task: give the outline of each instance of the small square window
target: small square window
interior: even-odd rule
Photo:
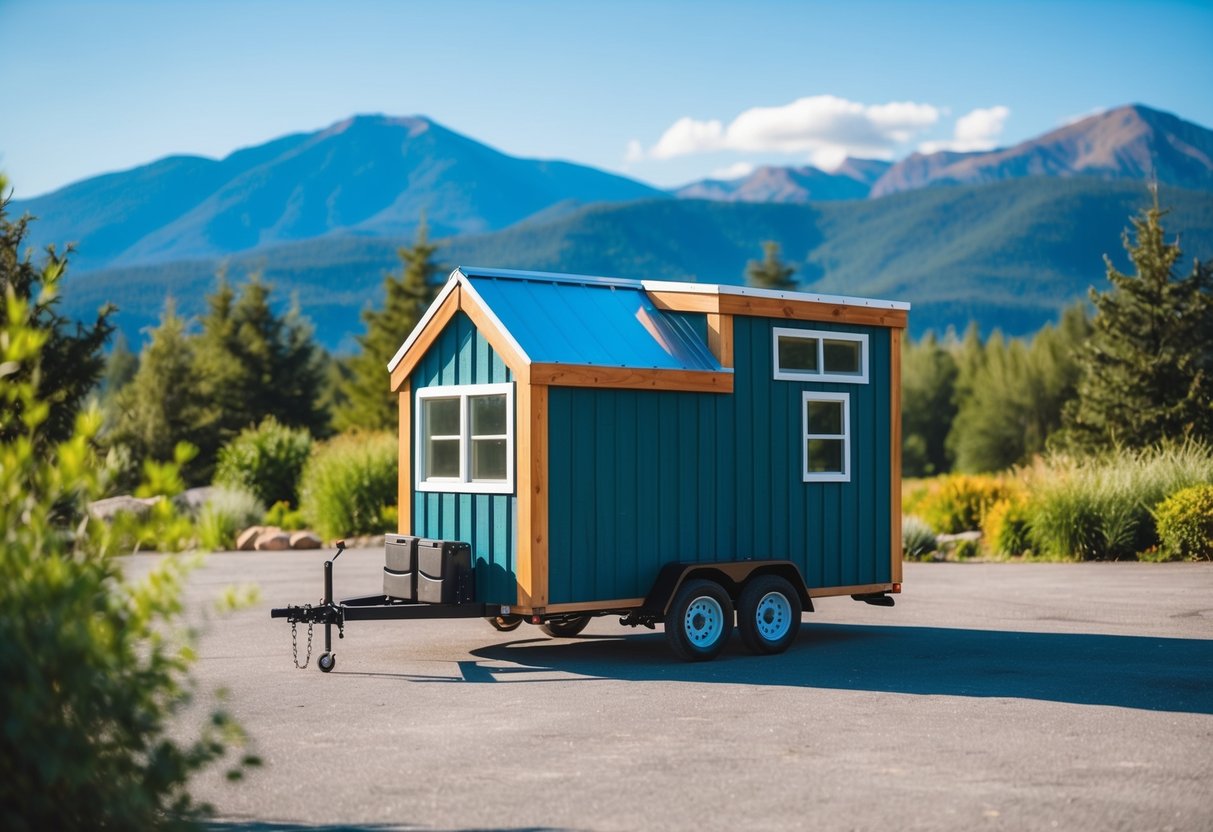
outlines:
[[[416,463],[416,488],[421,491],[488,493],[511,493],[513,489],[513,434],[512,383],[422,388],[417,390]]]
[[[807,482],[844,482],[850,480],[849,465],[849,393],[819,393],[806,391],[803,395],[803,428],[804,436],[803,479]]]

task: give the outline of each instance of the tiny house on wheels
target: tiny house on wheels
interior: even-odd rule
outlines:
[[[293,620],[343,624],[345,619],[483,615],[502,630],[530,621],[556,636],[576,635],[595,615],[618,614],[625,625],[664,625],[672,649],[685,659],[714,658],[736,625],[746,646],[759,653],[780,652],[792,641],[814,598],[838,595],[890,607],[901,583],[900,494],[900,336],[907,323],[907,303],[703,284],[462,268],[457,270],[388,365],[392,390],[399,400],[399,534],[387,536],[383,595],[333,604],[329,585],[324,607],[275,611]]]

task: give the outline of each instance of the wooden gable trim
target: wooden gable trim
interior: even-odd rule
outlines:
[[[719,313],[721,309],[720,302],[721,298],[719,294],[662,291],[658,290],[647,290],[646,293],[653,304],[659,309],[665,311],[701,313]]]
[[[399,392],[407,382],[409,376],[460,308],[461,287],[456,285],[443,301],[426,323],[424,328],[391,373],[391,392]]]
[[[723,368],[734,368],[733,315],[710,313],[706,316],[707,322],[707,338],[709,348]]]
[[[407,383],[408,377],[438,338],[457,312],[461,311],[468,316],[480,333],[507,365],[519,383],[527,383],[529,379],[529,359],[515,346],[515,342],[502,332],[495,318],[484,307],[473,291],[465,291],[463,285],[456,285],[425,324],[424,328],[391,373],[391,390],[396,393]]]
[[[544,363],[537,363],[530,366],[531,383],[555,386],[724,393],[733,393],[733,372],[686,370],[656,369]]]

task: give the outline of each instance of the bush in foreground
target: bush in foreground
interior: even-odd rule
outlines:
[[[219,451],[215,475],[215,484],[250,491],[267,506],[282,500],[292,504],[297,503],[300,477],[312,450],[312,438],[307,430],[287,428],[270,415],[254,428],[247,428]]]
[[[395,505],[397,498],[397,439],[391,433],[363,433],[339,436],[317,448],[304,470],[301,488],[300,506],[306,520],[326,539],[361,534],[376,534],[390,531],[383,526],[384,509]]]
[[[937,538],[930,526],[917,517],[910,515],[905,515],[902,520],[902,542],[904,557],[913,560],[922,560],[931,555],[938,547]]]
[[[917,511],[920,517],[939,534],[951,534],[980,529],[983,515],[996,503],[1009,495],[1010,487],[999,478],[991,476],[949,475],[934,481],[917,501]]]
[[[1180,490],[1158,505],[1154,513],[1162,551],[1170,559],[1213,560],[1213,485],[1204,484]]]
[[[5,286],[6,316],[0,326],[0,524],[4,539],[0,555],[0,680],[0,807],[8,830],[161,829],[190,828],[201,812],[188,793],[189,776],[221,758],[227,745],[241,740],[239,728],[221,711],[191,740],[187,727],[168,723],[190,701],[190,645],[172,637],[181,607],[182,563],[166,558],[141,581],[127,581],[110,549],[93,550],[83,502],[100,491],[100,465],[91,445],[102,420],[95,410],[82,414],[67,440],[40,448],[34,441],[51,408],[37,395],[35,384],[47,335],[31,325],[33,309]],[[44,272],[41,304],[54,298],[60,274],[51,268]]]

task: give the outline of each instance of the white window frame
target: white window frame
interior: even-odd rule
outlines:
[[[867,384],[869,379],[869,340],[866,334],[798,329],[782,327],[773,327],[772,349],[774,372],[774,379],[793,381],[819,381],[833,383]],[[802,340],[817,339],[817,372],[780,367],[779,342],[781,337],[790,337]],[[858,343],[860,351],[860,370],[859,374],[831,372],[825,371],[824,352],[824,340],[848,341]]]
[[[849,393],[806,391],[802,395],[802,432],[801,436],[802,456],[802,473],[804,482],[849,482],[851,478],[851,456],[849,402]],[[808,443],[810,439],[842,439],[843,448],[842,459],[842,472],[810,472],[809,467]],[[808,422],[808,405],[810,401],[842,403],[842,434],[810,434]]]
[[[420,388],[415,393],[414,412],[415,490],[428,492],[510,494],[514,491],[515,476],[514,383],[502,383],[437,386]],[[471,427],[470,398],[503,394],[506,398],[506,478],[502,480],[471,480]],[[425,437],[424,404],[429,399],[460,398],[459,467],[460,477],[425,479],[428,444]]]

